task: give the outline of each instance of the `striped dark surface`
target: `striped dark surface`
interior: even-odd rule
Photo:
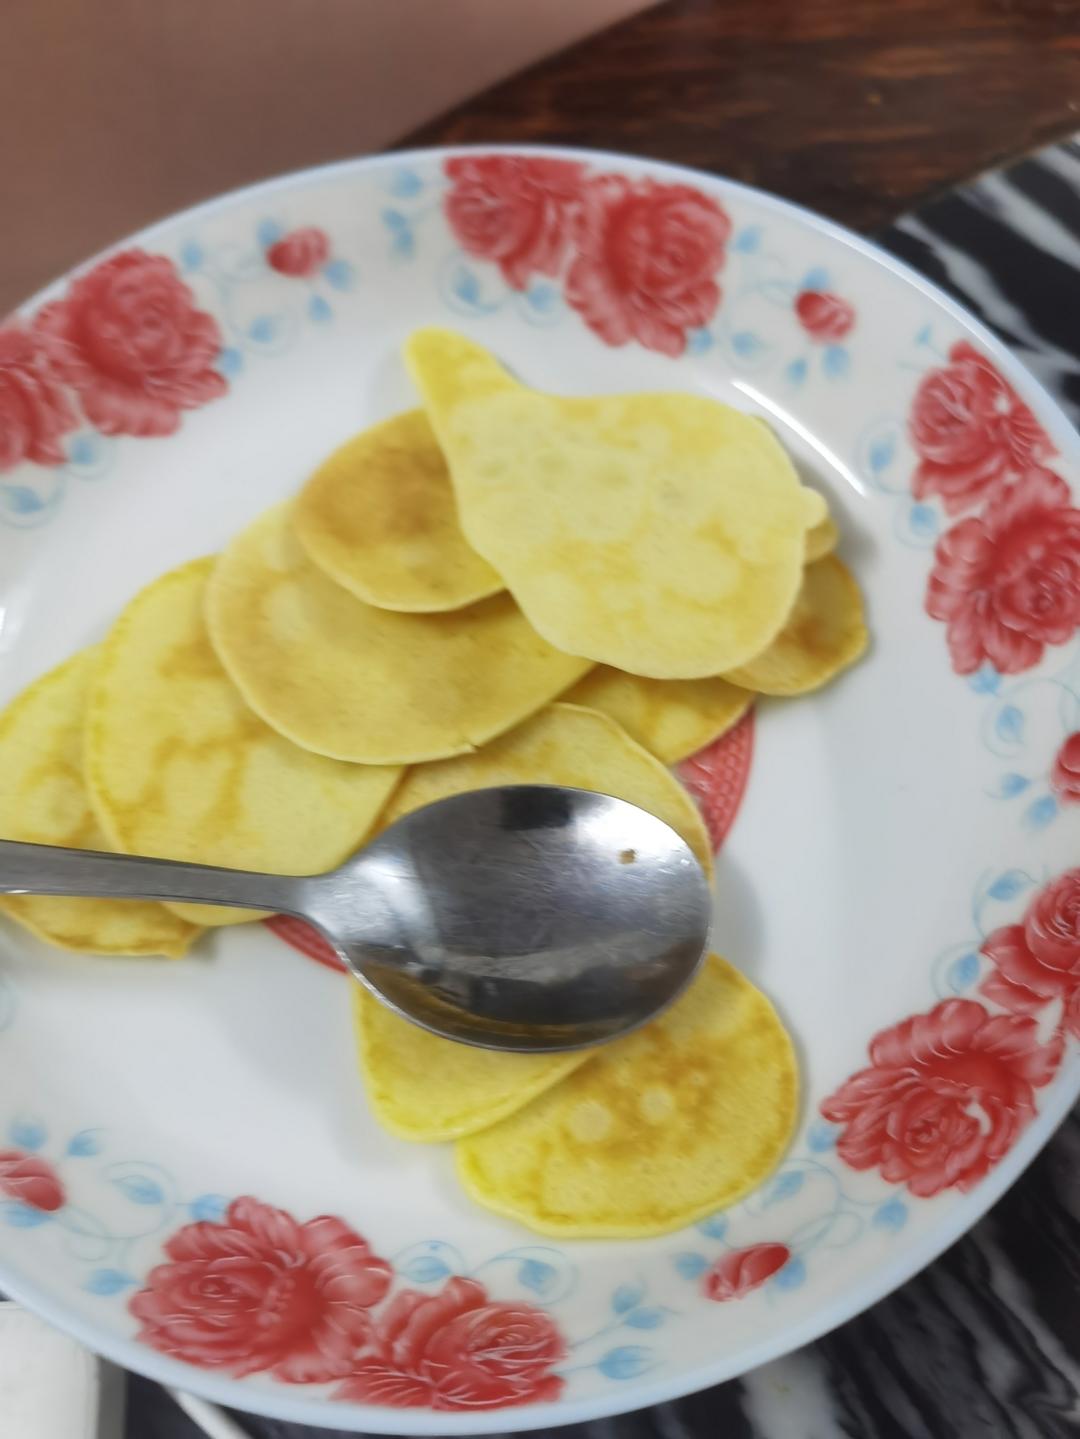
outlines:
[[[1073,1439],[1080,1434],[1080,1110],[1072,1115],[1018,1183],[980,1224],[928,1269],[873,1308],[817,1343],[742,1378],[672,1403],[611,1420],[559,1430],[568,1439],[981,1439]],[[1080,424],[1080,137],[956,190],[896,224],[880,237],[885,245],[950,291],[1000,334]],[[157,1386],[134,1376],[130,1385],[127,1439],[199,1439],[200,1432]],[[236,1415],[245,1432],[262,1439],[332,1439],[336,1432]]]

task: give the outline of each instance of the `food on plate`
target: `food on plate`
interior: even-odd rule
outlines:
[[[246,701],[266,722],[295,743],[322,755],[369,764],[413,763],[468,752],[525,719],[574,683],[590,666],[590,662],[561,653],[536,634],[508,594],[502,593],[467,607],[442,614],[401,614],[364,604],[312,564],[292,533],[290,508],[283,504],[264,514],[225,549],[210,580],[206,613],[215,650]]]
[[[323,462],[300,491],[293,514],[294,532],[311,559],[328,575],[368,605],[404,612],[437,612],[461,608],[503,589],[501,578],[466,542],[460,526],[446,463],[424,412],[412,409],[359,433]]]
[[[598,710],[616,720],[635,740],[666,764],[674,764],[710,744],[734,726],[754,701],[754,694],[719,677],[699,680],[653,680],[598,665],[565,695],[567,701]]]
[[[834,550],[839,541],[839,531],[835,521],[830,514],[826,514],[824,518],[807,530],[805,538],[805,563],[810,564],[823,558]]]
[[[792,696],[816,690],[862,656],[869,642],[859,588],[848,568],[832,554],[806,567],[800,592],[786,624],[768,648],[745,665],[727,673],[728,680],[766,695]]]
[[[457,1144],[457,1171],[466,1190],[476,1201],[541,1233],[579,1238],[644,1237],[677,1229],[737,1200],[763,1181],[780,1160],[793,1131],[798,1107],[798,1068],[792,1042],[770,1001],[732,966],[714,954],[682,998],[642,1030],[598,1050],[587,1064],[513,1115]]]
[[[533,627],[558,649],[657,680],[699,678],[725,673],[757,656],[783,627],[801,583],[807,532],[828,514],[822,497],[803,487],[788,455],[771,431],[752,417],[704,396],[680,393],[563,397],[532,391],[510,379],[480,346],[443,330],[420,330],[406,344],[406,358],[450,467],[463,529],[469,542],[499,572]]]
[[[569,703],[555,703],[474,753],[411,768],[381,815],[380,828],[431,802],[468,791],[507,784],[552,784],[597,790],[635,804],[664,820],[682,836],[708,873],[711,869],[711,848],[701,815],[687,792],[667,768],[632,739],[610,717]]]
[[[449,1141],[476,1132],[509,1115],[580,1066],[590,1057],[588,1052],[536,1054],[502,1052],[471,1047],[436,1036],[399,1017],[360,986],[354,986],[353,1003],[361,1072],[367,1100],[377,1120],[390,1132],[404,1139],[422,1142]]]
[[[92,812],[83,774],[83,718],[95,655],[89,650],[80,652],[33,683],[0,714],[0,837],[25,842],[104,850],[110,847]],[[183,955],[200,931],[158,903],[25,895],[0,896],[0,910],[42,939],[61,948],[101,955]]]
[[[351,765],[310,753],[284,739],[247,708],[211,648],[202,612],[213,559],[208,557],[169,572],[139,593],[121,614],[98,652],[90,685],[86,725],[86,774],[95,813],[112,847],[125,852],[282,874],[307,874],[331,869],[359,847],[402,774],[400,767]],[[174,903],[171,910],[201,924],[231,924],[258,916],[244,909]]]

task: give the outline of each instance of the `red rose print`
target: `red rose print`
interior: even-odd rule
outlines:
[[[1062,803],[1080,803],[1080,730],[1069,736],[1062,745],[1055,759],[1050,775],[1050,788]]]
[[[391,1282],[391,1266],[372,1253],[363,1239],[338,1218],[323,1216],[301,1225],[285,1212],[246,1197],[232,1202],[222,1223],[198,1222],[183,1227],[164,1245],[168,1261],[151,1271],[147,1287],[132,1297],[129,1307],[142,1326],[139,1339],[166,1354],[203,1367],[228,1369],[235,1377],[266,1370],[284,1382],[319,1383],[348,1374],[371,1333],[370,1307],[382,1300]]]
[[[267,263],[283,275],[298,278],[307,278],[317,273],[330,257],[330,243],[325,231],[315,227],[305,227],[289,232],[270,246],[266,253]]]
[[[53,1167],[43,1158],[17,1150],[0,1151],[0,1192],[25,1205],[44,1212],[52,1212],[61,1208],[65,1202],[64,1189]]]
[[[453,184],[445,199],[446,220],[468,255],[498,263],[507,282],[516,290],[525,289],[532,274],[556,275],[566,250],[570,214],[580,195],[584,167],[577,162],[506,155],[463,156],[447,161],[444,170]]]
[[[703,1291],[706,1297],[721,1302],[741,1297],[761,1285],[779,1271],[791,1257],[791,1250],[783,1243],[761,1243],[746,1248],[726,1253],[711,1266],[703,1280]]]
[[[753,712],[751,708],[732,729],[708,746],[679,764],[677,774],[696,802],[702,814],[714,851],[719,849],[735,820],[746,788],[753,754]]]
[[[847,336],[855,323],[855,311],[850,303],[831,293],[811,290],[805,290],[798,294],[795,303],[796,314],[803,327],[814,339],[832,343],[838,342]]]
[[[965,518],[939,540],[925,600],[929,616],[945,621],[953,667],[959,675],[971,673],[987,660],[1001,673],[1012,674],[1028,669],[1041,659],[1045,645],[1065,643],[1080,623],[1080,511],[1070,506],[1066,483],[1048,470],[1036,469],[993,497],[982,516]]]
[[[981,992],[992,1001],[1015,1013],[1032,1014],[1056,999],[1063,1003],[1062,1026],[1080,1039],[1080,869],[1076,867],[1051,882],[1034,898],[1020,924],[999,928],[988,937],[981,949],[996,969],[981,985]]]
[[[927,1198],[953,1186],[967,1192],[1003,1157],[1035,1112],[1033,1088],[1049,1082],[1060,1059],[1060,1048],[1039,1046],[1036,1021],[1013,1015],[992,1015],[975,1000],[951,999],[876,1035],[870,1046],[871,1065],[850,1078],[820,1106],[825,1119],[844,1126],[836,1149],[842,1160],[856,1170],[877,1168],[886,1182],[904,1183],[913,1195]]]
[[[939,494],[950,514],[957,513],[988,497],[1006,478],[1031,468],[1054,454],[1053,445],[1031,411],[989,361],[965,341],[952,346],[947,367],[933,370],[924,378],[915,397],[910,422],[910,435],[921,460],[912,483],[916,499]]]
[[[77,391],[87,418],[103,433],[154,436],[169,435],[178,428],[181,412],[201,405],[226,393],[226,380],[212,365],[221,348],[221,335],[215,318],[195,307],[194,296],[169,259],[131,249],[111,257],[72,282],[65,298],[44,306],[33,323],[57,375]]]
[[[634,183],[616,174],[593,179],[583,190],[583,203],[575,222],[576,255],[567,275],[566,298],[595,332],[609,345],[622,345],[632,340],[673,357],[683,354],[689,329],[706,324],[718,307],[720,292],[716,277],[725,259],[725,247],[731,228],[727,215],[715,201],[687,185],[663,185],[647,179]]]
[[[566,1347],[557,1327],[546,1313],[528,1305],[493,1302],[477,1281],[455,1277],[434,1297],[408,1289],[395,1296],[378,1322],[373,1353],[362,1358],[346,1381],[334,1392],[337,1399],[406,1407],[428,1407],[440,1410],[487,1409],[556,1399],[565,1382],[550,1370],[565,1357]]]
[[[77,417],[63,389],[49,369],[42,347],[32,334],[16,323],[0,328],[0,474],[25,460],[42,465],[57,465],[66,458],[58,440],[77,424]]]

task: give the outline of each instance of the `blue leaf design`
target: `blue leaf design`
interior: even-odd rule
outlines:
[[[383,209],[381,217],[384,225],[393,232],[408,231],[411,227],[408,217],[397,209]]]
[[[813,1153],[822,1153],[834,1147],[838,1131],[837,1127],[825,1121],[819,1120],[810,1126],[807,1133],[807,1145]]]
[[[802,383],[806,376],[808,367],[806,360],[800,358],[789,363],[784,372],[789,383],[797,385]]]
[[[687,339],[687,353],[694,355],[701,355],[711,349],[714,343],[714,337],[707,328],[697,328],[688,332]]]
[[[452,281],[452,289],[455,295],[465,303],[469,305],[475,305],[479,299],[479,284],[475,275],[464,266],[459,266]]]
[[[423,188],[423,182],[417,172],[402,168],[395,171],[389,182],[388,191],[396,197],[404,199],[411,198],[420,193]]]
[[[1032,881],[1026,873],[1017,869],[1012,869],[1002,873],[988,888],[987,893],[991,899],[1002,901],[1008,901],[1014,898],[1031,885]]]
[[[756,252],[760,247],[763,236],[762,228],[757,225],[752,225],[739,230],[735,237],[732,247],[734,251],[748,254]]]
[[[520,1284],[541,1296],[550,1292],[558,1278],[558,1273],[554,1266],[539,1260],[530,1258],[523,1261],[518,1270],[517,1277]]]
[[[719,1240],[724,1238],[728,1227],[727,1217],[721,1213],[716,1213],[699,1222],[697,1226],[698,1231],[707,1237]]]
[[[266,218],[259,222],[256,228],[256,237],[259,244],[264,248],[268,248],[281,238],[283,231],[282,227],[276,220]]]
[[[953,992],[958,994],[968,988],[978,977],[980,965],[978,955],[973,952],[969,952],[956,959],[950,964],[946,973],[946,981],[949,987]]]
[[[930,343],[932,336],[932,328],[930,324],[925,324],[915,336],[915,341],[916,345],[924,345]]]
[[[925,504],[917,503],[912,505],[909,516],[909,522],[912,532],[920,537],[927,538],[934,536],[939,529],[937,514],[931,506]]]
[[[187,271],[196,271],[201,268],[205,257],[201,245],[194,241],[188,241],[182,247],[180,253],[180,260],[182,268]]]
[[[895,455],[896,449],[896,440],[894,434],[888,434],[874,441],[870,446],[868,456],[869,468],[876,474],[880,473],[890,465]]]
[[[71,1157],[88,1157],[98,1154],[102,1147],[95,1130],[85,1130],[74,1134],[67,1145],[66,1154]]]
[[[627,1325],[636,1329],[649,1330],[657,1328],[663,1324],[665,1317],[665,1311],[656,1307],[641,1307],[632,1310],[625,1317],[624,1321]]]
[[[193,1220],[218,1223],[224,1219],[229,1203],[227,1197],[214,1193],[207,1193],[196,1197],[188,1205],[189,1212]]]
[[[1020,709],[1011,703],[1003,706],[995,721],[995,729],[1000,739],[1008,743],[1020,743],[1024,733],[1024,718]]]
[[[10,1227],[27,1229],[37,1227],[50,1221],[53,1214],[16,1201],[8,1201],[0,1205],[0,1216]]]
[[[684,1252],[673,1256],[673,1263],[676,1270],[684,1279],[693,1280],[701,1276],[709,1267],[708,1260],[702,1254],[695,1252]]]
[[[25,486],[13,485],[5,485],[2,491],[7,508],[16,514],[27,514],[43,508],[43,502],[33,490]]]
[[[349,262],[338,257],[329,261],[323,268],[322,272],[329,284],[335,289],[341,291],[347,291],[352,287],[355,277],[354,267]]]
[[[9,1135],[12,1142],[21,1149],[33,1151],[39,1149],[46,1140],[47,1132],[44,1125],[37,1120],[21,1119],[13,1122],[9,1129]]]
[[[800,290],[821,291],[830,290],[830,277],[828,272],[825,268],[818,266],[807,271],[800,284]]]
[[[1058,805],[1054,796],[1048,794],[1042,796],[1029,805],[1024,814],[1025,823],[1031,828],[1042,828],[1055,818],[1058,812]]]
[[[731,340],[732,348],[738,356],[749,359],[758,354],[761,348],[761,342],[758,336],[750,331],[741,331],[734,334]]]
[[[880,1206],[875,1212],[872,1218],[872,1222],[875,1226],[897,1232],[906,1222],[908,1215],[907,1206],[898,1198],[892,1198]]]
[[[92,464],[97,456],[98,448],[96,442],[91,437],[83,435],[75,438],[69,447],[68,456],[71,463],[81,466]]]
[[[1025,791],[1029,786],[1031,781],[1020,773],[1012,772],[1004,775],[999,783],[998,796],[1004,798],[1011,798]]]
[[[317,323],[326,323],[332,319],[333,315],[332,306],[321,296],[316,294],[311,297],[308,303],[308,312],[311,319]]]
[[[98,1296],[110,1296],[136,1285],[137,1281],[130,1275],[112,1268],[101,1268],[92,1272],[84,1286],[87,1291]]]
[[[643,1284],[638,1283],[631,1285],[621,1285],[614,1292],[611,1299],[611,1307],[616,1314],[624,1314],[638,1305],[644,1297],[645,1289]]]
[[[991,665],[985,663],[968,680],[970,687],[977,693],[984,693],[993,694],[997,692],[1000,686],[1001,676]]]
[[[399,1271],[407,1278],[418,1283],[433,1283],[449,1275],[450,1271],[447,1265],[440,1259],[432,1255],[425,1255],[421,1254],[407,1262]]]
[[[774,1287],[781,1290],[788,1291],[798,1288],[804,1283],[806,1276],[805,1264],[801,1258],[792,1257],[773,1277],[769,1282]]]
[[[136,1174],[125,1174],[112,1179],[112,1183],[133,1203],[146,1206],[163,1204],[165,1197],[160,1185],[147,1176]]]
[[[558,302],[558,292],[554,286],[545,282],[532,284],[525,296],[526,302],[534,311],[540,314],[548,314],[554,309]]]
[[[412,259],[415,249],[415,244],[412,230],[404,229],[393,234],[391,249],[394,255],[401,259]]]
[[[804,1178],[803,1172],[796,1170],[792,1170],[778,1176],[769,1188],[764,1201],[765,1208],[794,1196],[801,1190]]]
[[[649,1349],[638,1346],[620,1346],[609,1351],[598,1363],[596,1367],[607,1377],[614,1380],[624,1380],[637,1377],[652,1366],[652,1353]]]
[[[266,343],[272,340],[276,332],[276,325],[273,317],[263,315],[253,320],[248,329],[248,336],[257,343]]]
[[[823,366],[826,375],[832,378],[844,378],[850,371],[850,356],[846,347],[838,344],[831,344],[826,346],[824,353]]]
[[[243,366],[243,353],[235,347],[225,347],[218,356],[218,367],[221,373],[229,379],[239,373]]]

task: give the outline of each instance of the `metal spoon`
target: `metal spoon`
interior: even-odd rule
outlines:
[[[335,871],[308,877],[286,877],[91,851],[0,841],[0,892],[199,902],[287,913],[309,921],[328,939],[351,972],[397,1013],[438,1035],[486,1048],[533,1052],[569,1050],[605,1042],[640,1025],[672,1000],[692,977],[706,950],[711,910],[710,888],[699,863],[681,837],[662,820],[630,803],[590,791],[550,786],[512,786],[474,791],[441,800],[402,817]]]

